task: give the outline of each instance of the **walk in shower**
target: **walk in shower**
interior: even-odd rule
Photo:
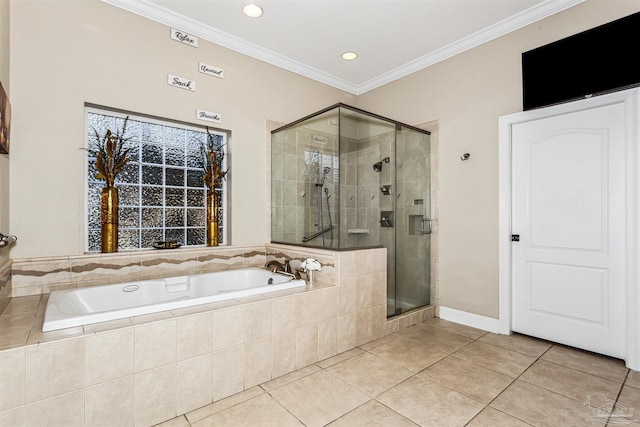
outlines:
[[[388,252],[387,273],[388,317],[430,304],[430,149],[429,132],[342,104],[338,104],[272,131],[271,143],[271,242],[338,250],[384,246]]]

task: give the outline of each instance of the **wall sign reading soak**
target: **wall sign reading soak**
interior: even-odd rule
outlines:
[[[221,123],[222,121],[222,115],[218,113],[206,111],[205,110],[197,109],[196,116],[197,119],[216,123]]]
[[[216,77],[220,78],[224,78],[224,70],[215,66],[202,63],[199,63],[199,67],[198,68],[199,72]]]
[[[170,74],[168,74],[168,84],[172,86],[196,92],[196,85],[195,81]]]
[[[171,39],[172,39],[196,48],[198,47],[199,39],[194,36],[173,28],[171,28]]]

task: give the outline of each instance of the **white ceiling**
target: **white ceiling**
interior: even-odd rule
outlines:
[[[265,9],[261,18],[248,18],[241,13],[242,6],[252,0],[102,0],[108,3],[236,51],[354,94],[361,94],[575,5],[585,0],[256,0],[252,2]],[[345,61],[339,56],[346,51],[355,51],[360,56],[354,61]]]

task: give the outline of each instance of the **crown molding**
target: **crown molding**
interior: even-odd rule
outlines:
[[[587,0],[548,0],[509,18],[435,51],[414,60],[361,84],[350,82],[299,62],[196,21],[144,0],[101,0],[104,2],[162,24],[179,29],[205,40],[292,72],[355,95],[360,95],[374,89],[418,71],[528,25],[581,3]]]
[[[440,62],[526,26],[572,7],[587,0],[547,0],[547,1],[506,19],[428,54],[418,58],[366,82],[356,86],[356,95],[362,94],[396,80]]]

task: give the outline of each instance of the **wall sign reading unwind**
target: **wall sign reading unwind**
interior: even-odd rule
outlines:
[[[222,121],[222,115],[218,113],[206,111],[205,110],[197,109],[196,113],[196,117],[197,119],[216,123],[221,123]]]
[[[198,71],[205,74],[220,78],[224,78],[224,70],[215,66],[206,64],[200,62],[199,64]]]
[[[170,74],[168,74],[168,84],[172,86],[177,87],[195,92],[196,90],[196,85],[195,81]]]
[[[198,48],[199,39],[194,36],[173,28],[171,28],[171,39],[175,40],[193,47]]]

